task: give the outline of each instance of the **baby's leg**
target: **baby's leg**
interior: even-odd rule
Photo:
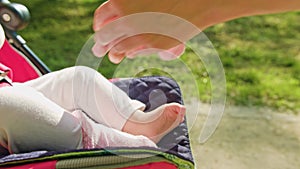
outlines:
[[[40,150],[59,151],[69,149],[82,148],[81,139],[81,126],[78,120],[72,115],[51,101],[46,98],[40,93],[28,86],[17,85],[13,87],[6,87],[0,88],[0,142],[1,146],[7,149],[11,153],[22,153]]]
[[[185,112],[186,110],[184,106],[177,103],[170,103],[161,106],[154,110],[150,112],[146,113],[143,112],[138,110],[131,116],[125,124],[122,131],[127,132],[136,135],[143,135],[149,138],[155,142],[156,144],[160,141],[162,137],[168,133],[180,124],[184,119]]]
[[[184,107],[178,104],[167,104],[149,113],[145,113],[137,110],[145,108],[143,103],[130,99],[126,94],[95,70],[86,67],[78,66],[47,74],[38,79],[25,83],[31,86],[42,92],[44,95],[69,111],[73,111],[77,109],[82,110],[97,122],[116,129],[121,130],[136,135],[144,135],[157,142],[168,132],[177,126],[183,118],[185,111]]]
[[[106,126],[95,122],[89,118],[86,114],[81,111],[78,110],[73,113],[81,122],[82,123],[83,135],[83,147],[86,148],[95,148],[116,147],[142,147],[140,146],[156,147],[156,144],[149,139],[144,136],[141,135],[137,136],[126,133]]]
[[[47,97],[62,107],[72,112],[75,110],[82,110],[88,114],[93,119],[99,123],[104,124],[110,127],[120,130],[122,129],[127,119],[138,109],[143,109],[145,105],[138,101],[130,99],[125,92],[124,92],[110,82],[98,72],[90,68],[81,66],[76,66],[47,74],[42,77],[26,83],[26,84],[40,91]]]

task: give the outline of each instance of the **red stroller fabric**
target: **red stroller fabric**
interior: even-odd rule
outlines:
[[[35,69],[34,65],[31,64],[26,58],[24,55],[18,52],[6,41],[5,40],[4,44],[0,50],[0,63],[12,69],[13,75],[14,73],[13,79],[12,77],[13,82],[23,82],[34,79],[40,76],[40,75],[37,69]]]

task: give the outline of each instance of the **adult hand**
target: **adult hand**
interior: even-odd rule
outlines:
[[[114,63],[118,63],[126,56],[130,58],[134,57],[142,51],[150,52],[144,49],[151,49],[157,52],[166,59],[171,59],[176,58],[182,54],[184,50],[184,42],[190,39],[202,30],[210,26],[233,19],[246,16],[283,12],[300,9],[300,1],[298,0],[266,0],[254,0],[250,1],[236,0],[227,0],[226,2],[221,0],[140,0],[109,0],[103,4],[95,11],[93,28],[96,33],[95,38],[96,43],[92,50],[96,56],[103,56],[108,52],[109,59]],[[153,17],[149,17],[149,15],[153,14]]]
[[[159,1],[147,0],[111,0],[103,4],[95,11],[93,28],[96,33],[95,36],[95,46],[93,47],[93,51],[96,56],[104,56],[107,52],[110,60],[115,63],[119,63],[124,57],[133,58],[138,55],[148,54],[153,52],[157,52],[161,58],[167,60],[177,58],[184,52],[185,48],[184,42],[188,40],[200,32],[198,28],[190,22],[191,20],[188,15],[191,15],[192,11],[182,8],[183,3],[188,3],[193,7],[192,1],[172,0],[163,0]],[[180,18],[176,17],[180,14]],[[186,18],[190,19],[189,22]]]

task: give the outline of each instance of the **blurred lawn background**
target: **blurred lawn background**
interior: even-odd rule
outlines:
[[[229,22],[216,25],[204,31],[218,52],[226,72],[227,86],[227,104],[250,106],[267,106],[285,113],[292,113],[296,114],[300,112],[300,12],[292,12],[288,13],[237,19]],[[74,65],[81,49],[89,37],[93,34],[92,27],[93,11],[104,1],[96,0],[53,0],[49,1],[41,0],[11,0],[11,2],[16,2],[21,3],[27,6],[31,13],[31,21],[27,28],[19,32],[27,42],[34,52],[48,65],[51,70],[55,70]],[[208,76],[204,67],[199,62],[189,58],[189,50],[182,57],[183,61],[190,66],[199,84],[199,93],[201,93],[201,100],[207,103],[210,99],[210,85]],[[112,77],[116,65],[110,64],[106,59],[100,71],[108,78]]]

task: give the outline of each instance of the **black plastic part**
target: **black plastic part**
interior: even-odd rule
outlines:
[[[25,28],[28,24],[30,19],[30,15],[29,11],[24,5],[16,3],[9,3],[9,1],[2,1],[0,5],[0,21],[2,26],[10,30],[15,31],[21,30]]]

